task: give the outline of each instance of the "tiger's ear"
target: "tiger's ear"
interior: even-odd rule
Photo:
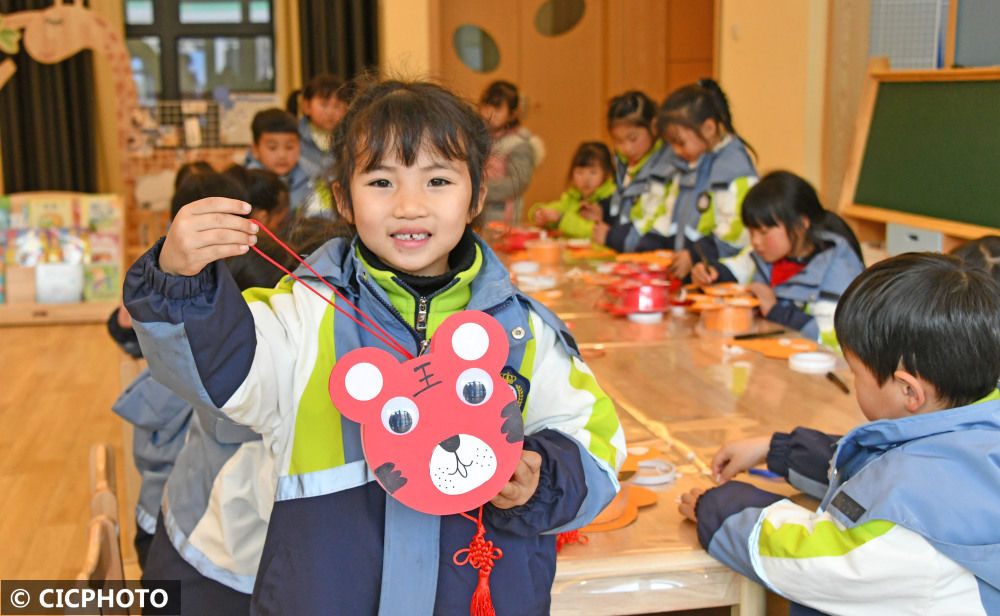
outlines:
[[[382,407],[391,396],[390,385],[395,379],[394,375],[400,364],[394,357],[384,350],[370,347],[363,347],[350,352],[337,361],[330,375],[329,388],[331,399],[339,412],[346,417],[360,424],[364,424],[379,421]]]
[[[509,350],[509,344],[505,330],[495,318],[481,311],[465,310],[448,317],[437,329],[432,339],[430,351],[441,357],[452,357],[462,362],[474,362],[476,366],[490,372],[499,372],[506,360]]]

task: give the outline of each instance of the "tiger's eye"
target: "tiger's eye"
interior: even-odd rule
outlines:
[[[483,402],[488,394],[485,385],[479,381],[471,381],[464,384],[462,392],[463,398],[470,404],[477,405]]]
[[[408,411],[402,410],[398,410],[391,413],[388,418],[388,426],[390,430],[398,434],[404,434],[412,428],[413,424],[412,416]]]

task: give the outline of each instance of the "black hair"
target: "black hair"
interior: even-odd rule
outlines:
[[[320,73],[309,80],[304,87],[291,92],[286,100],[286,110],[295,117],[299,116],[301,101],[311,99],[315,97],[328,98],[336,94],[343,102],[350,102],[349,98],[342,97],[338,91],[345,83],[341,78],[331,73]]]
[[[176,173],[174,181],[174,187],[175,191],[180,185],[189,175],[197,173],[213,173],[214,169],[209,163],[203,160],[198,160],[185,163],[179,167]]]
[[[600,142],[592,141],[590,142],[584,142],[579,145],[572,158],[569,173],[569,180],[572,181],[573,170],[578,167],[587,167],[595,164],[602,168],[608,178],[615,178],[615,172],[610,151],[606,144]]]
[[[507,123],[500,130],[510,130],[520,125],[520,114],[518,113],[520,96],[516,85],[508,81],[498,80],[491,83],[485,88],[480,97],[479,104],[495,107],[499,107],[506,104],[510,115]]]
[[[271,108],[257,112],[254,116],[251,125],[253,140],[253,144],[258,144],[264,133],[290,133],[298,136],[298,124],[294,116],[287,111],[279,108]]]
[[[906,253],[874,264],[852,282],[840,299],[835,312],[835,325],[838,341],[844,351],[852,354],[870,371],[880,385],[888,381],[896,370],[900,368],[928,382],[936,389],[939,399],[951,406],[962,406],[980,399],[996,388],[1000,372],[1000,285],[982,270],[954,256],[935,253]]]
[[[225,197],[243,201],[247,200],[246,191],[243,184],[227,171],[227,173],[209,172],[201,172],[188,174],[175,191],[171,203],[171,220],[175,217],[180,208],[191,202],[210,197]]]
[[[788,171],[779,170],[767,174],[747,192],[743,200],[741,216],[744,226],[749,229],[769,228],[782,224],[794,244],[793,233],[798,233],[803,227],[802,218],[807,218],[810,224],[805,234],[805,240],[817,248],[821,248],[823,243],[818,236],[819,231],[833,232],[844,238],[863,263],[863,258],[860,244],[850,227],[835,213],[824,209],[813,186],[803,178]]]
[[[1000,283],[1000,236],[990,235],[970,241],[955,249],[951,253],[967,262],[984,270]]]
[[[272,288],[285,276],[283,271],[262,257],[254,251],[249,251],[240,255],[228,258],[224,261],[238,287],[242,290],[254,287]],[[271,238],[262,233],[257,236],[256,248],[292,272],[298,262],[292,255]]]
[[[466,162],[473,186],[469,212],[473,213],[477,205],[491,139],[485,122],[471,105],[443,87],[429,82],[415,81],[385,80],[376,81],[360,90],[344,117],[334,130],[331,147],[334,157],[332,184],[339,187],[339,209],[353,213],[353,204],[350,192],[350,180],[356,170],[369,171],[381,163],[386,157],[394,154],[407,166],[414,164],[422,146],[428,145],[445,158]]]
[[[647,129],[650,133],[654,135],[653,124],[657,111],[655,102],[643,92],[636,90],[630,90],[610,100],[607,116],[607,125],[609,130],[616,124],[625,124]]]
[[[326,218],[297,216],[290,221],[285,231],[286,244],[294,247],[297,253],[304,258],[316,250],[329,240],[338,237],[352,238],[355,234],[355,228],[343,218],[332,220]]]
[[[246,187],[247,201],[254,210],[262,210],[269,213],[274,213],[288,207],[288,187],[277,174],[265,169],[251,169],[246,171],[247,182]]]
[[[741,139],[746,147],[756,156],[756,152],[737,132],[734,128],[728,99],[717,82],[709,78],[702,78],[695,83],[681,87],[670,94],[660,107],[657,117],[657,126],[661,135],[665,134],[669,125],[676,124],[688,128],[701,135],[700,128],[706,120],[712,119],[722,126],[728,133]]]

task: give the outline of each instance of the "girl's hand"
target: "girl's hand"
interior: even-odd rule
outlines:
[[[602,221],[595,222],[592,232],[592,241],[599,245],[605,245],[607,235],[611,227]]]
[[[715,268],[700,262],[693,266],[691,273],[692,282],[700,286],[708,286],[715,282],[718,278],[718,272]]]
[[[600,222],[604,216],[600,205],[586,201],[582,201],[579,210],[579,215],[586,220],[596,222]]]
[[[766,317],[770,311],[777,303],[777,299],[772,288],[767,284],[759,282],[749,284],[748,289],[759,301],[759,308],[762,315]]]
[[[172,222],[160,252],[159,261],[160,269],[170,275],[196,276],[207,264],[217,260],[245,253],[256,243],[258,227],[255,222],[239,215],[249,214],[251,207],[246,202],[220,197],[210,197],[190,203],[182,207]]]
[[[691,521],[697,523],[697,518],[695,512],[695,508],[698,500],[705,490],[697,487],[690,490],[690,491],[681,495],[681,502],[678,508],[679,512],[686,518]]]
[[[711,464],[714,479],[718,483],[725,483],[741,472],[745,471],[764,462],[770,447],[770,436],[758,437],[734,441],[724,444],[714,456]]]
[[[562,215],[560,211],[550,208],[539,208],[533,212],[532,217],[533,222],[538,226],[545,226],[551,223],[557,223],[560,219]]]
[[[536,490],[539,482],[540,470],[542,458],[538,452],[523,450],[518,465],[511,479],[503,488],[498,495],[489,502],[496,507],[502,509],[507,509],[524,504],[529,500]]]
[[[692,271],[692,261],[690,251],[685,249],[678,252],[674,255],[674,259],[668,269],[671,275],[680,280],[686,277]]]

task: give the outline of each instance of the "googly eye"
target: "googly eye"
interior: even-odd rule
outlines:
[[[394,397],[387,402],[383,407],[381,415],[383,425],[389,432],[399,435],[407,434],[415,428],[419,420],[419,411],[415,403],[410,399],[403,397]]]
[[[471,405],[480,405],[489,400],[493,392],[493,381],[489,374],[482,369],[474,368],[470,368],[461,373],[456,382],[456,388],[459,398]]]

